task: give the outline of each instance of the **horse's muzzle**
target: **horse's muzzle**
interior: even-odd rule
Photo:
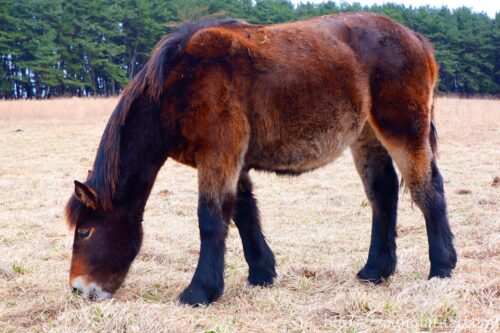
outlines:
[[[104,290],[98,285],[94,282],[86,283],[82,277],[77,277],[71,281],[70,285],[72,289],[72,293],[75,295],[82,295],[87,298],[91,300],[98,299],[108,299],[112,297],[112,293]]]

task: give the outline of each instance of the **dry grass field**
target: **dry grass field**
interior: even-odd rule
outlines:
[[[70,99],[50,101],[0,102],[0,332],[42,331],[59,332],[207,332],[418,331],[488,332],[500,330],[500,179],[500,127],[500,101],[441,98],[437,100],[437,124],[440,137],[440,165],[445,181],[451,224],[459,257],[458,265],[453,279],[427,281],[429,266],[424,220],[419,210],[411,205],[409,193],[400,193],[398,235],[399,268],[389,282],[379,286],[363,285],[354,276],[366,260],[370,236],[371,212],[348,150],[334,163],[315,172],[296,178],[278,177],[272,174],[252,173],[267,238],[276,255],[279,278],[272,288],[256,288],[245,285],[247,269],[236,228],[231,228],[227,244],[225,295],[219,301],[208,307],[194,308],[176,305],[177,296],[190,280],[196,264],[199,244],[196,215],[197,185],[195,170],[169,161],[161,171],[146,209],[143,247],[132,267],[125,284],[112,300],[88,301],[70,293],[68,282],[72,237],[65,225],[63,208],[73,189],[73,179],[84,179],[92,163],[105,123],[117,99],[91,100]]]

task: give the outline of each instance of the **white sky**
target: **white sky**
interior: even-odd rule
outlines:
[[[448,6],[448,8],[453,9],[463,6],[470,7],[476,12],[486,12],[490,17],[494,18],[496,13],[500,11],[500,1],[496,0],[476,0],[472,1],[456,0],[397,0],[390,1],[384,0],[370,0],[366,1],[360,0],[348,0],[347,3],[358,2],[363,5],[382,4],[388,2],[401,3],[407,6],[412,5],[413,7],[417,7],[425,5],[429,5],[433,7],[440,7],[444,5]],[[307,3],[305,2],[319,3],[326,2],[326,0],[292,0],[293,3],[297,4],[301,2]],[[337,0],[336,3],[340,3],[340,0]]]

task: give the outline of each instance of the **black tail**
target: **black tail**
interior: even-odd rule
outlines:
[[[438,145],[437,140],[438,142],[438,137],[434,119],[434,109],[435,105],[434,104],[434,99],[432,104],[431,111],[431,117],[430,128],[429,139],[432,151],[435,157],[436,156],[438,155]]]

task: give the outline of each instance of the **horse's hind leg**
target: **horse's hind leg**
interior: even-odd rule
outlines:
[[[413,187],[412,192],[412,196],[423,212],[425,217],[427,233],[429,245],[429,253],[431,264],[429,279],[433,277],[451,277],[452,270],[455,268],[457,257],[453,242],[453,235],[450,229],[447,216],[447,211],[443,183],[443,179],[437,166],[434,156],[430,161],[431,171],[424,183]]]
[[[366,124],[359,138],[350,146],[357,170],[362,180],[366,195],[371,205],[372,211],[372,223],[371,240],[367,264],[357,273],[360,279],[378,283],[387,278],[395,271],[397,259],[396,254],[396,228],[398,193],[398,179],[390,156],[377,138],[368,124]]]
[[[431,108],[429,103],[404,101],[397,109],[388,108],[380,112],[375,110],[370,122],[377,135],[396,163],[402,174],[403,178],[411,193],[412,199],[421,210],[425,218],[429,247],[429,254],[431,265],[429,277],[450,277],[452,269],[456,266],[456,254],[453,244],[453,236],[448,223],[447,210],[442,177],[437,166],[434,154],[435,133],[431,121]]]
[[[260,218],[256,200],[252,192],[252,183],[247,172],[243,171],[238,182],[237,199],[233,218],[238,229],[242,242],[245,258],[249,266],[249,271],[248,282],[253,285],[263,286],[272,284],[273,280],[276,276],[275,265],[275,258],[263,235],[260,222]]]

